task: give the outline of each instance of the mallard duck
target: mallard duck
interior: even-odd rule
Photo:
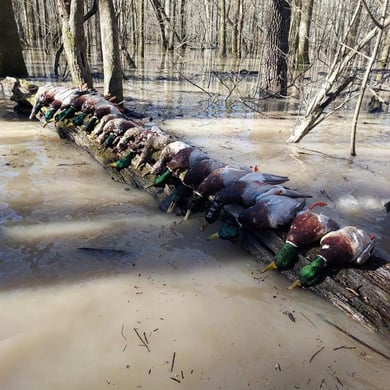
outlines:
[[[198,186],[195,191],[200,195],[213,195],[232,184],[234,182],[238,180],[245,181],[254,180],[258,180],[264,183],[271,184],[280,184],[290,180],[285,176],[280,176],[266,173],[252,172],[248,169],[239,168],[227,165],[218,169],[213,170]]]
[[[145,140],[143,148],[140,157],[139,161],[137,162],[136,169],[144,166],[153,152],[159,151],[169,144],[177,140],[175,136],[168,134],[164,133],[161,129],[156,126],[153,126],[150,133]]]
[[[85,115],[92,114],[92,116],[90,120],[87,124],[85,128],[86,132],[90,133],[94,128],[97,122],[102,118],[107,115],[115,114],[121,117],[122,113],[118,106],[111,102],[105,99],[103,96],[97,94],[95,95],[88,95],[88,97],[81,106],[81,110]]]
[[[116,118],[109,121],[104,125],[102,130],[96,139],[99,144],[103,144],[109,135],[113,135],[113,139],[119,137],[117,142],[119,142],[120,136],[122,136],[129,128],[133,128],[139,126],[135,122],[122,117],[123,118]]]
[[[41,100],[38,104],[35,108],[38,111],[44,106],[48,107],[48,110],[46,111],[44,116],[45,120],[45,125],[53,120],[53,116],[55,115],[57,111],[61,111],[68,107],[70,101],[75,97],[80,95],[82,91],[72,88],[68,88],[61,87],[57,88],[53,88],[48,91],[43,95],[41,96]],[[33,109],[32,113],[30,117],[34,116]],[[37,106],[40,108],[38,110]]]
[[[209,158],[205,158],[191,165],[183,177],[183,183],[192,189],[196,189],[202,182],[207,176],[215,170],[226,166],[226,164],[216,160]]]
[[[254,205],[244,209],[240,214],[238,218],[238,222],[247,229],[268,229],[270,228],[275,229],[290,224],[300,210],[305,206],[306,201],[303,199],[292,198],[288,196],[269,194],[260,198]]]
[[[268,194],[259,199],[254,205],[243,209],[238,215],[236,219],[238,223],[234,224],[230,223],[227,227],[223,225],[216,235],[214,234],[209,237],[209,239],[215,238],[232,239],[238,235],[239,228],[243,228],[247,230],[253,230],[276,229],[282,226],[289,225],[299,211],[305,206],[306,202],[304,199],[291,198],[287,196]]]
[[[113,144],[113,152],[118,153],[116,152],[121,152],[128,148],[133,140],[146,129],[142,127],[136,126],[138,127],[132,127],[125,131],[125,133],[119,137],[118,138],[120,139],[115,140]]]
[[[181,177],[183,184],[187,186],[191,190],[192,194],[191,198],[188,202],[187,209],[184,218],[184,220],[188,220],[191,214],[202,202],[205,198],[193,192],[203,180],[215,170],[221,168],[225,166],[225,164],[219,161],[210,158],[206,158],[196,162],[183,173],[182,173]]]
[[[109,122],[116,119],[120,119],[123,118],[123,115],[111,114],[107,114],[109,115],[104,116],[95,127],[93,131],[89,134],[92,136],[97,137],[104,131],[104,128],[108,123]]]
[[[167,180],[173,178],[171,177],[176,177],[180,179],[185,175],[189,167],[192,166],[202,159],[208,158],[208,155],[202,152],[198,148],[184,144],[177,144],[173,142],[167,146],[172,145],[172,151],[168,150],[166,154],[170,157],[168,158],[163,157],[162,161],[166,161],[166,170],[158,175],[151,186],[155,185],[158,186],[163,186]],[[157,169],[161,170],[161,161],[157,163]]]
[[[232,240],[238,236],[240,230],[240,226],[236,219],[232,217],[233,218],[228,218],[227,222],[223,223],[218,231],[208,236],[207,240],[210,241],[216,239],[228,240]]]
[[[69,88],[61,86],[50,84],[46,84],[46,85],[39,87],[35,95],[33,106],[30,114],[29,119],[33,119],[40,111],[42,107],[47,107],[52,103],[55,98],[55,94],[64,91],[68,91]]]
[[[292,222],[284,245],[276,255],[274,261],[262,270],[262,273],[272,269],[285,270],[293,267],[298,259],[299,250],[303,247],[316,243],[326,234],[332,231],[339,229],[339,225],[331,218],[321,213],[319,214],[312,211],[315,207],[327,205],[323,202],[316,202],[306,210],[299,212]]]
[[[107,166],[120,170],[128,167],[131,163],[136,154],[136,153],[132,151],[130,152],[114,162],[111,163]]]
[[[212,203],[206,213],[206,221],[210,224],[217,220],[224,205],[229,204],[238,204],[247,207],[253,205],[266,194],[282,195],[294,198],[309,198],[312,196],[299,191],[290,189],[282,186],[283,185],[276,185],[265,183],[259,180],[249,180],[244,176],[223,189],[216,194]],[[254,179],[252,175],[250,179]]]
[[[370,235],[365,231],[354,226],[345,226],[343,228],[330,232],[323,236],[320,242],[321,248],[319,253],[312,262],[302,268],[299,274],[299,279],[292,284],[289,289],[299,286],[310,286],[319,282],[326,267],[341,266],[351,263],[360,265],[366,262],[372,254],[375,246],[375,240],[373,235]]]
[[[175,173],[183,171],[193,166],[198,162],[209,157],[206,153],[203,152],[198,148],[190,146],[190,147],[179,150],[173,157],[167,165],[168,169]]]
[[[60,111],[54,115],[54,121],[59,122],[67,120],[74,117],[75,114],[80,110],[83,103],[88,97],[91,93],[87,90],[74,89],[70,89],[68,93],[63,93],[61,97],[56,95],[56,99],[61,100],[61,106],[58,111]]]
[[[197,187],[195,191],[199,196],[207,196],[215,194],[239,179],[250,172],[248,171],[250,170],[227,165],[220,168],[214,169]]]
[[[149,173],[154,175],[158,175],[162,173],[163,173],[165,165],[180,151],[191,146],[182,141],[173,141],[165,146],[161,152],[159,158],[152,167]]]

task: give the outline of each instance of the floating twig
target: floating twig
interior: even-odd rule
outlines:
[[[325,318],[325,322],[326,322],[334,327],[338,330],[345,334],[354,340],[358,342],[367,348],[381,356],[388,360],[390,360],[390,357],[384,353],[369,345],[355,336],[354,336],[348,332],[337,325],[326,319]]]
[[[124,334],[124,323],[123,325],[122,323],[121,334],[125,341],[127,341],[127,339]]]
[[[356,349],[356,347],[351,346],[347,346],[344,345],[337,347],[332,350],[334,351],[342,349]]]
[[[124,352],[127,348],[127,344],[125,344],[124,349],[123,347],[122,352]]]
[[[287,316],[292,322],[296,322],[296,320],[294,316],[291,312],[287,311],[283,312],[283,314]]]
[[[326,347],[322,346],[324,347],[321,347],[318,351],[313,354],[309,361],[310,364],[314,358]]]
[[[169,378],[179,383],[180,383],[182,382],[178,379],[174,377],[171,377]]]
[[[176,353],[175,351],[173,354],[171,365],[171,367],[170,371],[173,372],[174,365],[175,361]]]
[[[309,322],[317,329],[317,327],[312,320],[309,319],[304,313],[300,312],[301,315]]]
[[[145,341],[146,340],[143,340],[138,331],[137,328],[133,328],[135,332],[142,343],[144,347],[145,346],[148,351],[149,353],[150,351],[150,349],[148,345]]]
[[[344,386],[340,379],[336,376],[335,377],[336,379],[339,384],[343,387],[344,387]]]

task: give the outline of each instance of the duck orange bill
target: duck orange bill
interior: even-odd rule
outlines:
[[[207,239],[208,241],[213,240],[219,238],[219,233],[218,232],[211,234]]]
[[[277,266],[275,262],[272,262],[262,270],[260,271],[263,273],[265,273],[267,271],[277,269]]]
[[[295,288],[296,287],[300,287],[302,285],[300,280],[297,280],[293,282],[288,288],[288,290],[291,290]]]
[[[191,211],[189,208],[186,212],[185,217],[184,215],[183,221],[187,221],[190,217],[191,213]]]

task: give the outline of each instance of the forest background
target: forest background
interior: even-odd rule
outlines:
[[[71,80],[76,86],[85,83],[93,87],[91,69],[102,63],[100,75],[104,75],[104,92],[116,96],[121,102],[123,95],[122,82],[127,70],[136,68],[151,45],[156,43],[173,58],[172,67],[185,50],[214,50],[218,56],[232,58],[230,74],[238,76],[229,83],[211,67],[207,72],[213,72],[226,90],[226,100],[239,99],[249,105],[255,111],[259,110],[259,100],[273,98],[293,98],[299,101],[300,120],[288,141],[297,142],[322,121],[349,102],[355,102],[355,113],[351,126],[351,155],[355,155],[356,130],[364,96],[368,98],[368,109],[373,112],[387,110],[387,88],[390,39],[388,28],[390,22],[388,0],[357,0],[346,2],[331,0],[215,0],[208,1],[190,0],[78,0],[50,2],[42,0],[5,0],[5,7],[0,18],[0,76],[12,75],[27,76],[25,61],[33,61],[27,56],[38,52],[43,56],[53,55],[53,76],[61,80]],[[244,96],[236,87],[240,78],[256,74],[255,88]],[[182,74],[183,78],[194,84],[190,75]],[[197,84],[207,95],[207,85]],[[248,67],[244,69],[241,64],[245,58]]]

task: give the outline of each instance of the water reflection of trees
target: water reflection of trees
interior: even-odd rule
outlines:
[[[274,20],[270,12],[273,8],[291,8],[291,25],[289,33],[287,54],[280,53],[280,60],[288,60],[288,72],[287,95],[299,99],[301,111],[312,115],[309,108],[316,104],[324,118],[333,110],[343,106],[346,101],[356,98],[355,91],[362,90],[362,78],[367,84],[370,97],[374,99],[376,109],[381,109],[387,101],[386,72],[390,43],[388,29],[383,29],[389,23],[386,2],[380,11],[374,0],[366,0],[355,3],[332,1],[297,0],[291,1],[277,0],[222,0],[204,3],[193,0],[176,0],[130,1],[114,0],[117,14],[122,52],[122,67],[126,75],[133,75],[141,69],[147,74],[157,69],[152,67],[161,61],[158,71],[169,77],[176,77],[196,82],[202,88],[208,90],[216,81],[223,88],[226,100],[243,100],[255,110],[259,110],[259,105],[251,105],[251,100],[259,96],[270,73],[268,50],[269,34],[268,22]],[[13,0],[22,43],[31,51],[26,53],[30,75],[48,76],[54,72],[49,65],[53,60],[53,52],[61,45],[59,15],[57,7],[44,0]],[[91,67],[97,77],[102,73],[102,56],[99,21],[97,17],[91,17],[85,23],[88,52]],[[315,100],[320,90],[331,91],[324,94],[337,96],[338,100],[323,113],[325,107]],[[382,36],[373,56],[373,41],[380,29]],[[333,80],[350,80],[344,84],[324,88]],[[342,63],[349,58],[345,67],[334,73],[334,63]],[[85,0],[85,9],[90,10],[96,4],[96,0]],[[60,66],[62,76],[66,76],[66,66],[63,58]],[[365,45],[361,45],[374,29],[378,29]],[[363,78],[364,72],[369,67],[374,68],[368,77]],[[258,72],[256,81],[248,77],[252,72]]]

